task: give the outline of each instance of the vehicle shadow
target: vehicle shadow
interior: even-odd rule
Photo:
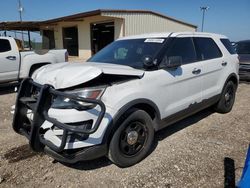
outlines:
[[[17,88],[18,88],[19,84],[20,83],[12,83],[10,84],[0,85],[0,96],[3,95],[14,93],[15,93]]]
[[[65,166],[79,170],[83,170],[85,171],[92,170],[108,166],[112,164],[112,162],[106,157],[102,157],[100,158],[88,161],[84,161],[78,162],[74,164],[70,164],[59,162]]]
[[[156,132],[155,136],[155,140],[153,144],[149,153],[149,155],[155,150],[159,142],[176,133],[181,130],[186,128],[192,125],[209,116],[214,113],[214,110],[210,107],[199,112],[175,123],[168,126],[157,132]]]
[[[206,109],[201,111],[178,122],[168,126],[165,128],[157,132],[155,136],[156,137],[156,141],[160,141],[165,139],[166,138],[179,131],[194,124],[207,117],[214,113],[214,111],[212,108],[208,108]]]
[[[215,112],[212,109],[208,108],[189,117],[182,120],[163,129],[157,132],[155,136],[155,140],[148,155],[149,155],[155,150],[157,146],[159,141],[163,140],[168,137],[179,131],[196,123],[210,115]],[[111,165],[112,163],[107,157],[103,157],[98,159],[87,161],[82,161],[74,164],[70,164],[60,163],[70,168],[73,168],[79,170],[83,170],[87,171],[88,170],[92,170],[105,167]]]

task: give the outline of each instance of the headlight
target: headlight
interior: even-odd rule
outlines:
[[[66,98],[61,96],[57,96],[54,100],[51,107],[57,109],[70,109],[85,110],[90,109],[95,107],[96,105],[91,103],[87,103],[80,101],[73,100],[69,98]],[[65,91],[65,93],[77,96],[78,97],[86,98],[91,99],[100,99],[105,90],[105,87],[98,87],[94,88],[88,88],[70,91]]]

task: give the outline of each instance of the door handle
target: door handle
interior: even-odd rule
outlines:
[[[14,61],[15,59],[16,61],[16,56],[7,56],[6,59]]]
[[[227,62],[224,62],[220,65],[225,66],[227,65]]]
[[[192,72],[194,74],[200,74],[201,73],[201,69],[194,68]]]

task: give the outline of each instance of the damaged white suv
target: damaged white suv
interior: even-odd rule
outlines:
[[[214,106],[217,112],[226,113],[230,111],[234,103],[238,80],[238,59],[237,54],[230,54],[229,50],[230,46],[224,46],[222,41],[229,40],[224,36],[215,34],[183,32],[178,33],[149,34],[122,38],[112,43],[96,54],[85,63],[63,63],[45,66],[36,71],[32,77],[23,81],[18,93],[13,123],[13,127],[16,132],[26,136],[29,140],[31,148],[36,151],[44,151],[59,161],[70,163],[97,158],[105,155],[118,166],[127,167],[135,164],[140,161],[149,153],[154,137],[155,132],[175,122],[210,106]]]

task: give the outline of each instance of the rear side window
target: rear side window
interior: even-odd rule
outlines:
[[[198,54],[199,60],[207,60],[222,57],[222,54],[219,48],[216,43],[215,43],[213,39],[209,38],[195,37],[194,40],[197,50]]]
[[[220,40],[223,44],[230,54],[236,54],[236,51],[229,40],[227,39],[220,39]]]
[[[4,39],[0,39],[0,53],[10,51],[11,49],[10,42],[8,40]]]
[[[184,38],[175,38],[171,47],[168,51],[167,53],[167,57],[176,56],[181,56],[183,64],[185,64],[197,61],[196,56],[195,49],[193,43],[192,38],[188,37]]]

